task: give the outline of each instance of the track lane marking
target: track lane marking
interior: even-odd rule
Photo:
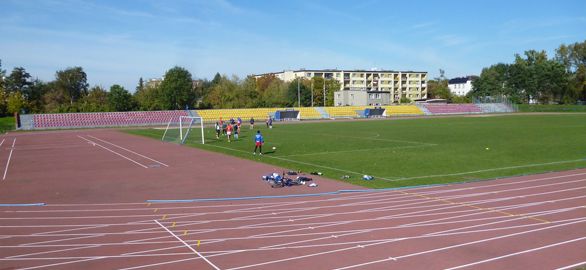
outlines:
[[[220,268],[218,267],[202,255],[192,247],[179,237],[176,235],[166,227],[160,223],[156,220],[152,220],[179,241],[192,251],[201,258],[205,261],[216,270],[220,270]]]
[[[124,150],[139,156],[144,158],[155,162],[166,167],[168,167],[170,166],[166,164],[157,160],[153,159],[141,154],[113,143],[103,140],[91,135],[87,135],[87,136],[100,141],[106,143]]]
[[[132,159],[117,152],[90,140],[79,135],[76,137],[78,137],[88,142],[88,143],[92,143],[92,145],[98,146],[106,150],[119,156],[136,164],[146,169],[149,167],[136,161]]]
[[[4,172],[3,179],[1,180],[5,180],[7,175],[7,174],[11,159],[15,144],[16,140],[16,136],[13,141],[12,146],[10,150],[9,156],[8,158]],[[4,141],[3,139],[2,144]]]

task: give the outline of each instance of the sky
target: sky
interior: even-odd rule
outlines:
[[[515,54],[531,49],[544,50],[552,57],[559,45],[586,41],[586,0],[530,1],[496,0],[458,1],[330,0],[138,0],[130,1],[108,0],[93,1],[71,0],[0,0],[0,61],[8,73],[15,67],[23,67],[34,77],[47,81],[54,80],[56,71],[80,65],[87,74],[89,83],[107,88],[118,83],[133,93],[140,78],[161,78],[169,68],[180,66],[189,70],[194,78],[211,79],[217,73],[243,78],[247,75],[295,69],[371,69],[425,71],[434,79],[442,68],[448,78],[480,74],[482,68],[498,63],[512,63]]]

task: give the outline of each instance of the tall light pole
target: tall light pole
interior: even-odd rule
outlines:
[[[300,105],[300,78],[298,78],[297,81],[298,99],[298,107],[302,107]]]
[[[311,107],[315,106],[314,105],[314,92],[313,94],[314,90],[314,81],[312,78],[311,83]]]
[[[323,106],[326,107],[326,80],[324,75],[323,86],[323,102],[324,100]]]

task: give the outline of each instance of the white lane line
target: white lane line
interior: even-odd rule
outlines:
[[[562,267],[555,269],[556,270],[564,270],[577,268],[579,266],[586,265],[586,261],[584,261],[574,264]]]
[[[16,136],[13,141],[9,156],[8,158],[4,172],[3,179],[4,181],[6,178],[6,177],[8,170],[11,159],[12,154],[14,149],[16,138]]]
[[[44,268],[62,265],[75,263],[82,262],[97,260],[106,258],[108,257],[97,257],[93,258],[80,260],[70,261],[58,263],[50,264],[43,265],[30,267],[24,268],[19,268],[19,270],[28,270],[35,269]]]
[[[88,143],[92,143],[92,145],[98,146],[121,157],[130,161],[144,168],[148,168],[148,166],[142,164],[134,160],[119,153],[108,148],[90,140],[78,135],[77,137],[78,137],[88,142]]]
[[[525,231],[509,234],[499,236],[490,238],[482,239],[470,242],[443,247],[414,253],[393,257],[397,260],[420,255],[441,251],[472,245],[491,241],[496,240],[527,234],[540,231],[548,230],[560,227],[586,222],[586,220],[579,220],[573,222],[555,225],[541,228]],[[340,268],[335,268],[337,270],[349,269],[384,262],[391,260],[386,258],[384,259],[367,262],[365,263],[352,265]],[[389,241],[382,241],[384,242],[367,245],[366,246],[384,244]]]
[[[522,168],[536,167],[541,166],[570,163],[586,162],[586,159],[577,159],[573,160],[568,160],[551,162],[543,163],[538,163],[522,165],[485,169],[473,171],[445,174],[430,175],[422,176],[409,177],[397,178],[388,180],[384,178],[380,177],[378,178],[389,181],[401,181],[417,179],[426,178],[432,178],[450,176],[457,176],[478,173],[496,171],[502,170]]]
[[[127,151],[134,154],[144,158],[155,162],[164,166],[168,167],[170,166],[166,164],[157,160],[153,159],[138,153],[123,147],[115,144],[98,138],[91,135],[87,135],[87,136],[100,141],[111,145]]]
[[[475,262],[467,264],[449,268],[445,269],[448,270],[452,270],[464,268],[469,267],[480,264],[497,260],[514,256],[526,253],[528,253],[536,251],[553,247],[579,241],[586,239],[586,237],[582,237],[570,240],[552,244],[522,251],[505,255],[492,258]]]
[[[176,235],[163,225],[156,220],[154,220],[159,226],[165,230],[174,237],[187,247],[197,255],[205,261],[216,270],[220,270],[220,268],[215,265],[210,261],[193,248],[188,244]]]

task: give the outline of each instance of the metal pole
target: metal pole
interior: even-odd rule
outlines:
[[[297,86],[298,94],[298,107],[301,107],[300,102],[300,78],[298,78],[297,81],[298,82],[297,84],[298,88]]]
[[[326,90],[325,92],[326,86],[326,82],[325,77],[324,75],[323,86],[323,106],[326,107]]]
[[[315,106],[314,105],[314,94],[313,79],[311,81],[311,107]]]

